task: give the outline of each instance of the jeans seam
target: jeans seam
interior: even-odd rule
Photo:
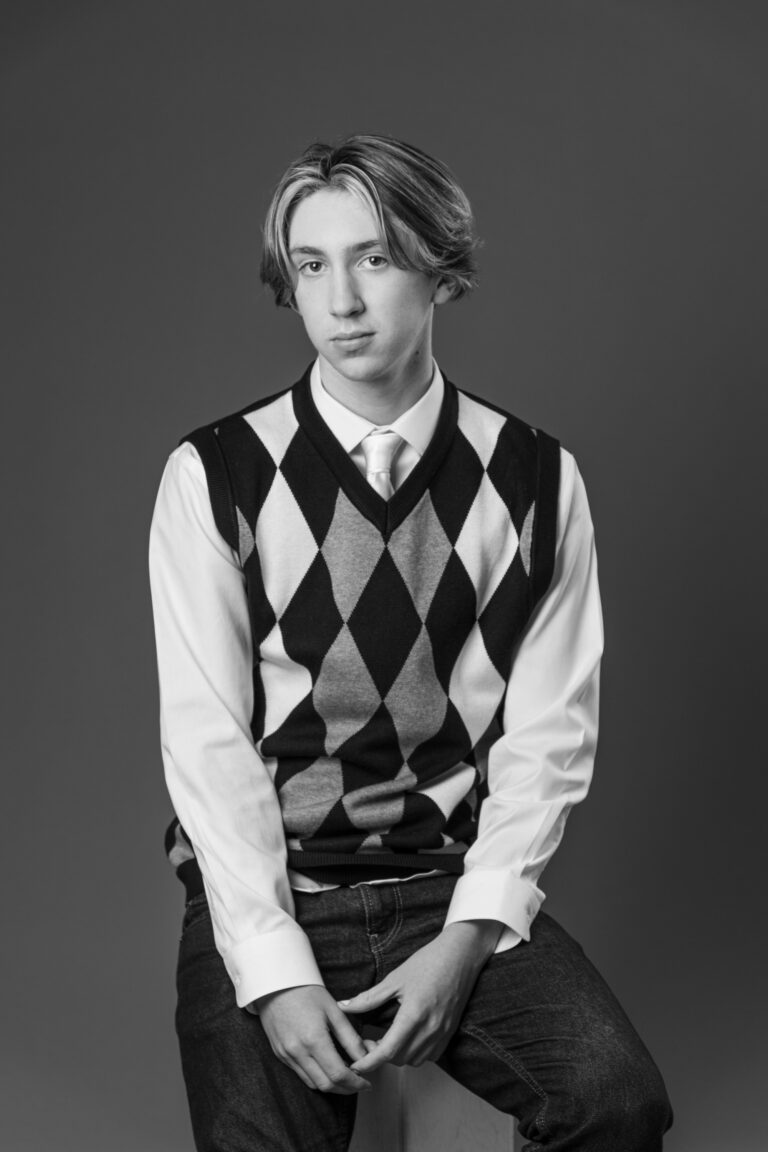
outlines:
[[[371,920],[370,916],[371,910],[364,885],[360,885],[357,890],[362,901],[365,918],[366,936],[371,937]]]
[[[374,940],[374,935],[371,930],[371,916],[372,910],[366,890],[364,885],[360,885],[354,890],[358,893],[364,909],[366,937],[371,951],[374,963],[374,983],[377,983],[382,977],[382,969],[381,958]]]
[[[395,902],[395,919],[392,927],[385,937],[377,941],[377,947],[381,952],[385,951],[400,929],[403,921],[403,904],[399,884],[392,885]]]
[[[403,918],[403,904],[398,884],[392,885],[395,903],[395,913],[394,924],[384,938],[380,940],[378,934],[371,931],[372,922],[370,914],[372,910],[370,898],[365,889],[365,885],[361,885],[358,889],[362,900],[365,913],[366,927],[366,933],[374,961],[375,981],[379,982],[384,976],[384,952],[402,926]]]
[[[461,1028],[481,1043],[493,1054],[515,1072],[541,1100],[541,1106],[535,1118],[535,1123],[540,1133],[544,1134],[545,1120],[545,1114],[548,1103],[548,1097],[546,1092],[530,1073],[521,1065],[517,1059],[481,1028],[466,1021]]]

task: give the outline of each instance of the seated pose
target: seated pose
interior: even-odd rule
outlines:
[[[475,287],[474,237],[470,204],[447,168],[418,149],[391,138],[360,134],[333,146],[315,143],[288,169],[275,190],[266,218],[261,275],[280,304],[298,312],[317,356],[297,384],[259,379],[261,399],[186,436],[167,461],[151,528],[150,569],[158,655],[163,760],[176,817],[167,834],[168,855],[188,893],[178,965],[177,1029],[196,1145],[201,1152],[339,1152],[350,1144],[357,1095],[382,1063],[416,1065],[429,1060],[518,1122],[528,1147],[557,1152],[654,1152],[672,1116],[661,1075],[611,992],[575,942],[541,907],[540,873],[560,842],[568,810],[587,794],[596,746],[602,625],[592,524],[583,482],[573,456],[548,434],[482,398],[483,378],[451,383],[431,355],[434,310]]]

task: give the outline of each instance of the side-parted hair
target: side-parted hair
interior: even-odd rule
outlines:
[[[273,193],[265,221],[260,275],[263,282],[273,290],[277,306],[293,306],[295,273],[288,254],[288,236],[292,215],[300,202],[321,189],[343,190],[359,197],[378,221],[382,239],[393,265],[439,277],[451,288],[451,298],[458,299],[476,286],[477,274],[474,252],[477,246],[470,203],[448,168],[419,149],[393,138],[376,135],[353,135],[336,144],[314,143],[288,168]]]

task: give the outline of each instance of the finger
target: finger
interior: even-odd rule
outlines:
[[[298,1076],[307,1087],[313,1090],[317,1090],[317,1085],[304,1070],[299,1063],[292,1058],[286,1055],[278,1058]]]
[[[340,1076],[336,1081],[332,1078],[320,1063],[308,1054],[304,1060],[305,1067],[313,1082],[313,1086],[316,1090],[326,1093],[332,1093],[346,1095],[352,1094],[357,1090]]]
[[[305,1062],[305,1068],[312,1076],[321,1091],[348,1094],[370,1089],[371,1083],[354,1071],[342,1060],[332,1041],[328,1034],[322,1042],[315,1046],[307,1055],[310,1061],[317,1066],[321,1078],[318,1080],[314,1070]]]
[[[337,1040],[352,1060],[360,1059],[366,1054],[367,1050],[358,1032],[342,1012],[338,1011],[328,1013],[330,1025]]]
[[[301,1058],[301,1062],[290,1060],[285,1061],[307,1086],[314,1091],[333,1092],[340,1094],[352,1094],[357,1090],[352,1087],[341,1083],[335,1085],[333,1080],[327,1074],[322,1067],[310,1054],[306,1052]]]
[[[390,1028],[367,1054],[359,1060],[354,1061],[351,1067],[353,1071],[363,1074],[368,1074],[385,1063],[392,1062],[400,1062],[399,1058],[406,1055],[412,1041],[414,1031],[419,1021],[409,1019],[401,1010],[397,1014]]]
[[[394,998],[396,990],[385,980],[350,999],[338,1001],[338,1005],[343,1012],[352,1014],[368,1012]]]

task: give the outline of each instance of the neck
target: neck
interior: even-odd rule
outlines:
[[[433,374],[431,346],[421,349],[401,371],[372,379],[357,380],[341,375],[323,356],[319,356],[321,379],[324,387],[332,397],[351,411],[377,425],[391,424],[421,398],[429,388]]]

